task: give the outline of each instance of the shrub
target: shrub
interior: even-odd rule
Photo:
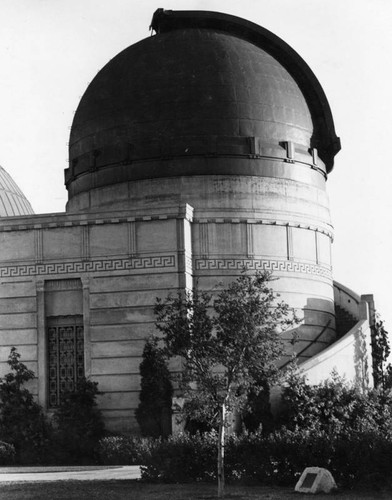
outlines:
[[[180,434],[176,436],[172,436],[167,440],[155,440],[144,458],[144,463],[142,467],[142,479],[154,482],[183,483],[195,481],[205,481],[216,479],[216,451],[217,433],[209,433],[204,435],[198,434],[191,436],[188,434]]]
[[[384,392],[371,391],[365,396],[335,375],[331,380],[318,386],[310,386],[301,378],[292,379],[285,392],[286,412],[286,424],[268,435],[263,431],[229,436],[226,443],[225,459],[225,473],[228,481],[237,481],[254,484],[294,484],[306,466],[319,466],[329,469],[340,486],[350,486],[357,483],[374,488],[389,484],[392,477],[390,470],[392,455],[391,396]],[[101,455],[103,463],[142,463],[142,478],[147,481],[158,482],[176,482],[207,481],[216,479],[216,449],[217,433],[211,432],[203,434],[171,436],[168,440],[135,438],[106,438],[100,442]]]
[[[13,346],[7,362],[11,369],[0,382],[0,439],[14,446],[16,454],[16,461],[20,463],[41,463],[49,446],[50,428],[39,405],[34,401],[34,397],[23,385],[35,377],[33,372],[26,367],[20,360],[20,355]]]
[[[15,447],[12,445],[8,443],[4,442],[0,442],[0,465],[2,466],[6,466],[11,465],[15,463],[16,455]]]
[[[170,374],[166,364],[165,358],[162,352],[157,346],[157,340],[152,338],[146,342],[143,352],[143,360],[140,365],[141,383],[140,402],[136,412],[136,418],[143,436],[161,437],[159,436],[167,437],[171,431],[171,410],[173,389],[170,379]]]
[[[283,400],[285,411],[279,420],[290,429],[280,430],[280,443],[276,451],[286,448],[286,460],[290,466],[300,470],[302,466],[314,464],[327,467],[342,484],[351,484],[354,480],[370,481],[370,478],[376,478],[379,484],[389,481],[391,476],[387,465],[392,457],[392,394],[385,391],[372,390],[362,393],[355,387],[347,383],[334,372],[331,379],[312,387],[295,370],[289,375],[287,387],[283,390]],[[289,445],[290,441],[297,442],[293,449]]]
[[[101,412],[97,408],[96,398],[99,393],[97,383],[83,378],[78,384],[76,391],[65,393],[58,408],[55,413],[54,418],[54,422],[56,427],[55,434],[55,439],[57,443],[57,461],[69,463],[82,463],[94,461],[94,450],[104,433],[104,426]]]
[[[357,482],[372,486],[382,486],[391,480],[390,464],[392,460],[392,440],[390,436],[385,437],[375,431],[355,432],[337,435],[320,430],[305,430],[284,428],[266,436],[261,432],[228,437],[226,448],[225,473],[228,481],[252,484],[269,484],[292,485],[296,482],[304,469],[309,466],[317,466],[329,469],[340,486],[351,486]],[[185,434],[172,437],[166,441],[149,439],[141,455],[142,479],[151,482],[184,483],[194,481],[210,481],[216,479],[216,433],[192,435]]]
[[[96,451],[100,463],[104,465],[138,465],[143,464],[147,455],[150,451],[151,446],[153,446],[154,440],[147,438],[142,438],[135,436],[111,436],[102,438],[99,442]]]
[[[332,378],[320,384],[313,386],[307,383],[305,379],[295,371],[289,375],[287,384],[282,395],[282,400],[285,410],[280,417],[280,423],[291,429],[318,430],[333,434],[349,433],[353,431],[364,432],[370,431],[381,432],[388,432],[392,427],[392,399],[391,394],[375,390],[369,391],[365,394],[361,392],[354,386],[350,385],[335,373],[332,373]]]

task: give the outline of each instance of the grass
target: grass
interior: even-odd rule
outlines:
[[[79,500],[87,498],[93,500],[116,500],[120,499],[133,500],[212,500],[216,498],[216,486],[212,484],[196,483],[183,485],[177,484],[148,484],[137,481],[60,481],[56,482],[38,482],[30,483],[26,482],[2,483],[0,487],[0,499],[15,500],[29,500],[33,499],[42,500]],[[236,500],[309,500],[310,496],[295,493],[293,488],[289,487],[236,486],[228,485],[226,489],[226,498]],[[318,494],[317,500],[357,500],[392,499],[391,492],[375,492],[347,491],[330,495]]]

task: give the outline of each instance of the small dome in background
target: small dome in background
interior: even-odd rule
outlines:
[[[12,178],[0,165],[0,217],[19,216],[30,215],[35,214],[30,203]]]

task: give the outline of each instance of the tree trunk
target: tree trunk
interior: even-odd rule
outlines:
[[[219,428],[218,445],[217,467],[218,477],[218,498],[223,498],[224,496],[225,479],[224,472],[224,459],[225,437],[225,432],[226,410],[226,402],[224,402],[220,410]]]

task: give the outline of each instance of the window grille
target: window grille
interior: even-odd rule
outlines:
[[[82,319],[79,317],[69,317],[62,320],[58,318],[49,319],[47,328],[48,342],[48,385],[49,389],[48,406],[55,409],[60,403],[63,393],[75,390],[79,381],[84,377],[84,335]]]

